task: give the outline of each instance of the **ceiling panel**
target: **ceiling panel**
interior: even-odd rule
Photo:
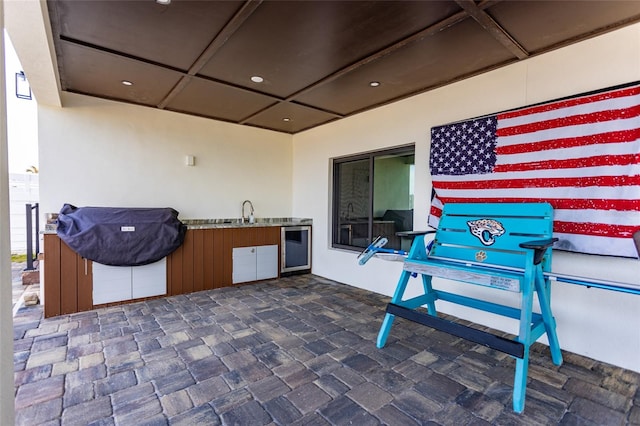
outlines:
[[[69,38],[159,63],[186,71],[244,2],[234,1],[197,1],[175,0],[167,7],[151,1],[91,0],[57,0],[49,2],[50,11],[61,24],[58,28],[60,37]]]
[[[380,104],[421,91],[425,87],[433,87],[442,85],[463,77],[497,65],[517,60],[510,52],[487,33],[474,20],[468,19],[463,22],[439,32],[433,36],[422,39],[376,61],[367,64],[329,83],[320,86],[298,97],[297,100],[305,104],[347,115],[367,108],[371,105]],[[368,84],[374,80],[381,84],[377,87],[372,87]]]
[[[557,45],[563,45],[576,40],[615,26],[619,26],[621,21],[637,21],[640,17],[640,1],[512,1],[497,3],[486,11],[517,41],[527,50],[531,53],[536,53]]]
[[[209,117],[215,117],[223,120],[236,122],[254,114],[275,102],[272,98],[245,90],[205,80],[194,76],[183,90],[170,101],[166,108],[171,110]]]
[[[233,35],[200,72],[200,74],[237,85],[248,87],[284,98],[336,71],[445,18],[461,9],[455,3],[448,1],[417,1],[401,2],[379,1],[269,1],[262,4]],[[266,80],[258,86],[250,81],[252,75],[259,75]]]
[[[332,121],[338,118],[336,115],[288,102],[280,102],[272,107],[257,114],[245,123],[246,124],[289,133],[295,133],[305,129],[309,128]]]
[[[633,23],[640,21],[640,1],[519,1],[503,0],[377,1],[254,1],[172,0],[168,6],[153,0],[47,0],[62,90],[74,92],[291,133],[300,131],[502,66]],[[263,83],[251,83],[252,75],[261,75]],[[133,87],[121,85],[122,79],[134,82]],[[382,84],[375,88],[369,86],[372,80]]]
[[[182,78],[180,73],[126,58],[69,43],[64,42],[60,44],[61,54],[65,57],[63,74],[64,78],[62,86],[64,90],[92,95],[150,106],[155,106],[160,103],[166,94]],[[122,85],[123,80],[134,82],[131,86]]]

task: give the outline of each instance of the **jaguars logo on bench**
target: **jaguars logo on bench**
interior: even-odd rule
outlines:
[[[467,223],[472,234],[478,238],[483,245],[489,246],[495,243],[495,239],[505,233],[505,231],[501,223],[492,219],[478,219],[480,220],[468,221]]]

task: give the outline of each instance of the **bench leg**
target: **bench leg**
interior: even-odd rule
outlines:
[[[552,360],[555,365],[561,365],[563,361],[559,343],[556,330],[556,323],[551,311],[550,302],[550,282],[544,279],[541,272],[536,278],[536,288],[544,324],[549,344]]]
[[[422,259],[426,259],[427,255],[424,240],[424,235],[419,235],[415,237],[408,255],[408,259],[412,259],[417,260]],[[396,289],[390,303],[402,306],[402,300],[406,287],[411,276],[411,273],[403,270],[400,276]],[[385,344],[394,319],[395,315],[387,313],[382,323],[377,339],[376,347],[383,348]],[[429,294],[433,293],[431,285],[431,276],[427,277],[423,273],[422,277],[425,294]],[[435,304],[433,300],[426,303],[429,314],[436,315]]]
[[[518,413],[522,413],[524,410],[528,370],[529,354],[529,347],[525,348],[524,358],[520,359],[516,359],[516,368],[514,381],[513,402],[513,410]]]
[[[528,370],[529,352],[531,344],[532,331],[531,329],[532,319],[534,276],[524,276],[521,311],[518,341],[524,345],[524,355],[522,359],[516,359],[516,365],[514,381],[513,402],[513,408],[515,412],[522,413],[524,409]]]
[[[387,338],[391,328],[395,315],[387,313],[385,316],[377,338],[377,342],[376,345],[379,349],[383,347],[386,343]]]
[[[421,273],[423,284],[424,292],[427,296],[433,293],[432,283],[431,283],[432,277]],[[433,316],[437,316],[437,313],[435,305],[435,299],[426,303],[427,309],[429,314]]]
[[[387,313],[384,318],[377,339],[376,347],[380,348],[384,347],[393,322],[395,318],[395,315]],[[403,302],[402,299],[411,274],[411,272],[403,271],[395,293],[391,300],[391,303],[402,306]],[[421,274],[425,296],[433,293],[431,282],[432,277],[427,275]],[[435,299],[431,299],[425,303],[429,314],[433,316],[437,316],[437,312],[435,306]]]
[[[376,347],[380,348],[384,347],[395,316],[391,314],[387,313],[383,321],[378,335]],[[411,276],[410,272],[406,271],[403,271],[398,282],[395,292],[390,302],[396,304],[401,304],[401,303],[406,287]]]

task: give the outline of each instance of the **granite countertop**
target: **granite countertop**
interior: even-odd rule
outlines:
[[[254,224],[250,224],[247,222],[241,224],[241,219],[237,218],[231,219],[181,219],[183,224],[187,225],[188,229],[201,229],[224,228],[252,227],[283,226],[312,225],[312,219],[306,218],[292,218],[255,218]]]
[[[286,218],[255,218],[254,224],[249,224],[248,222],[242,223],[240,218],[226,219],[180,219],[182,223],[186,225],[188,229],[205,229],[228,228],[253,227],[289,226],[308,225],[312,225],[312,219],[308,218],[294,218],[288,217]],[[46,222],[44,230],[40,232],[46,234],[56,234],[57,223],[54,220]]]

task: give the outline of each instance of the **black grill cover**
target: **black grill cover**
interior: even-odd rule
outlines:
[[[186,227],[178,218],[178,212],[171,208],[134,208],[76,207],[66,203],[61,210],[58,218],[57,235],[72,249],[83,257],[106,265],[119,266],[136,266],[156,262],[174,251],[183,243]]]

